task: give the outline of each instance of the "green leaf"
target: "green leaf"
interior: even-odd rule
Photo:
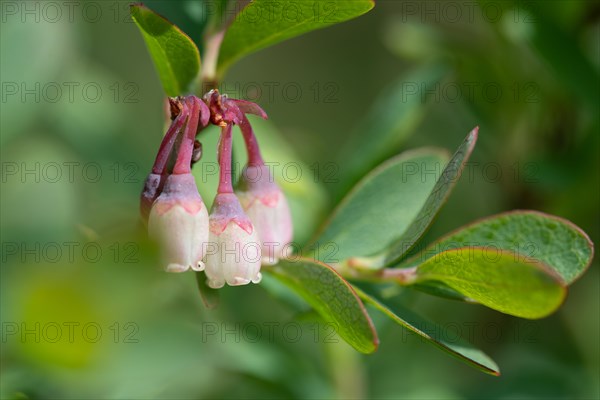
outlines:
[[[545,264],[513,252],[499,250],[494,248],[464,247],[439,253],[416,267],[415,283],[430,281],[438,281],[481,304],[501,312],[523,318],[535,319],[544,317],[555,311],[565,299],[566,289],[561,279]]]
[[[362,303],[350,285],[328,265],[306,259],[282,260],[275,266],[263,269],[264,273],[270,274],[298,294],[312,306],[327,322],[331,322],[336,328],[339,335],[357,350],[363,353],[373,353],[377,348],[379,341],[371,320]]]
[[[478,135],[478,126],[469,133],[464,141],[457,150],[448,164],[445,168],[426,201],[421,209],[413,219],[410,225],[396,241],[391,247],[389,252],[386,254],[384,264],[390,264],[402,258],[416,243],[426,231],[441,208],[446,201],[455,185],[461,176],[462,170],[470,155],[475,145]]]
[[[593,244],[585,232],[569,221],[558,217],[534,211],[513,211],[486,218],[461,228],[436,241],[421,253],[402,263],[399,267],[405,267],[418,264],[424,261],[425,257],[433,257],[440,252],[461,247],[474,246],[511,251],[533,259],[538,260],[554,270],[566,283],[570,284],[582,275],[592,261],[593,255]]]
[[[448,71],[447,67],[443,65],[434,65],[417,69],[395,81],[385,88],[371,107],[369,111],[349,136],[349,140],[345,141],[338,158],[344,165],[338,193],[342,194],[361,177],[377,165],[397,152],[398,147],[414,132],[416,127],[426,115],[426,103],[424,94],[442,79]]]
[[[153,60],[166,94],[173,97],[184,94],[190,84],[198,75],[200,68],[200,57],[198,49],[192,40],[176,26],[161,16],[141,4],[133,4],[131,8],[131,14],[134,21],[140,30]]]
[[[431,192],[443,166],[447,163],[448,155],[444,150],[434,149],[420,149],[406,152],[385,162],[362,179],[338,206],[314,243],[316,249],[313,256],[325,262],[340,262],[351,257],[366,257],[382,251],[401,236],[418,214]]]
[[[373,0],[333,0],[325,2],[309,0],[304,0],[289,2],[274,2],[270,0],[254,0],[239,13],[227,31],[222,44],[218,64],[218,70],[221,74],[235,61],[248,54],[302,34],[308,32],[346,21],[357,17],[367,12],[373,8],[374,4]]]
[[[409,310],[397,305],[391,306],[384,304],[383,300],[379,299],[367,294],[358,288],[354,288],[359,296],[366,304],[370,304],[397,323],[420,336],[430,343],[434,345],[462,361],[486,373],[498,376],[500,373],[498,366],[490,357],[461,338],[456,340],[451,340],[452,335],[448,334],[446,328],[428,320]]]

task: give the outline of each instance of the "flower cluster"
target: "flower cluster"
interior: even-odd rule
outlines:
[[[260,282],[260,264],[274,264],[281,258],[292,239],[292,221],[287,201],[264,162],[254,133],[246,114],[254,114],[266,119],[266,113],[257,105],[247,101],[231,99],[213,89],[202,98],[191,96],[168,99],[172,122],[161,144],[153,167],[145,182],[140,207],[143,220],[147,222],[149,235],[160,244],[163,263],[167,272],[205,271],[209,287],[219,288],[227,284],[233,286]],[[209,214],[197,189],[191,168],[201,157],[202,147],[196,136],[209,124],[218,125],[221,129],[218,148],[219,182],[217,193]],[[231,170],[232,132],[234,124],[240,127],[247,149],[248,160],[234,192]]]

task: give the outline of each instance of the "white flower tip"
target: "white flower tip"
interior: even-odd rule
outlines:
[[[235,277],[232,279],[227,281],[228,286],[239,286],[246,285],[251,283],[255,283],[255,284],[259,283],[262,279],[262,275],[259,271],[253,279],[251,279],[243,277]],[[210,287],[210,282],[209,285]]]
[[[262,279],[262,275],[259,271],[254,279],[252,279],[252,283],[256,284],[260,283],[260,282]]]
[[[210,288],[215,289],[219,289],[223,287],[225,282],[221,281],[207,279],[207,284]]]
[[[200,260],[196,264],[192,264],[191,269],[192,267],[192,270],[200,272],[205,270],[205,266],[204,262]]]
[[[186,271],[190,268],[189,267],[181,264],[173,263],[169,263],[171,264],[168,264],[165,270],[166,272],[173,273],[181,273]]]
[[[228,284],[231,286],[237,286],[246,285],[250,283],[250,279],[238,277],[234,277]]]

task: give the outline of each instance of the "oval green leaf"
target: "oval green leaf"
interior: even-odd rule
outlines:
[[[448,333],[444,327],[432,322],[405,308],[397,305],[391,306],[385,304],[383,300],[367,294],[356,287],[355,289],[358,295],[367,304],[371,305],[400,325],[408,329],[442,350],[464,362],[486,373],[497,376],[500,375],[499,367],[488,355],[473,346],[461,338],[457,340],[448,340],[452,335]]]
[[[519,317],[533,319],[542,318],[554,312],[564,301],[566,294],[566,288],[560,278],[549,267],[538,261],[513,252],[499,250],[495,248],[465,247],[439,253],[416,267],[416,277],[413,283],[420,283],[430,281],[438,281],[481,304],[501,312]]]
[[[313,260],[303,259],[296,260],[282,260],[274,267],[264,268],[263,272],[271,275],[302,297],[312,307],[328,322],[332,323],[337,329],[337,333],[354,348],[363,353],[371,353],[376,350],[379,342],[374,326],[361,301],[350,285],[338,274],[331,267]]]
[[[463,227],[434,242],[427,249],[406,261],[399,267],[405,267],[422,263],[425,259],[447,250],[469,246],[492,248],[514,252],[530,258],[538,260],[554,270],[566,283],[570,284],[583,274],[590,264],[593,257],[593,244],[585,232],[569,221],[558,217],[535,211],[523,211],[519,210],[500,214],[485,218]]]
[[[435,149],[419,149],[406,152],[385,162],[362,179],[337,207],[314,243],[315,248],[314,257],[325,262],[341,262],[351,257],[367,257],[382,251],[388,247],[403,234],[417,216],[426,201],[449,158],[445,150]]]
[[[478,126],[470,132],[454,154],[435,185],[428,198],[423,203],[422,207],[409,226],[390,248],[385,257],[384,264],[390,264],[404,257],[408,252],[417,242],[430,226],[451,193],[455,185],[460,178],[463,168],[474,148],[478,135]]]
[[[163,17],[141,4],[132,4],[131,9],[131,14],[134,21],[140,30],[153,60],[164,89],[167,95],[172,97],[184,94],[192,81],[196,78],[200,69],[200,57],[198,49],[192,40],[176,26]]]
[[[371,0],[332,0],[324,2],[309,0],[304,0],[289,2],[274,2],[270,0],[255,0],[242,9],[226,32],[221,48],[218,64],[218,70],[221,74],[234,62],[243,56],[310,31],[323,28],[355,18],[367,12],[373,8],[375,2]]]

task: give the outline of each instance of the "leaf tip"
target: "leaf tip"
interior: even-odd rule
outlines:
[[[130,3],[129,8],[132,13],[136,10],[143,8],[148,8],[141,2],[133,2],[135,3]]]
[[[485,364],[481,363],[477,363],[475,364],[479,367],[478,369],[483,372],[487,374],[495,377],[499,377],[501,376],[501,372],[499,367],[496,363],[495,361],[488,357],[487,363]]]
[[[373,344],[374,346],[372,351],[370,352],[372,353],[378,350],[379,344],[380,346],[380,341],[375,329],[373,325],[372,324],[373,328],[374,335]]]

